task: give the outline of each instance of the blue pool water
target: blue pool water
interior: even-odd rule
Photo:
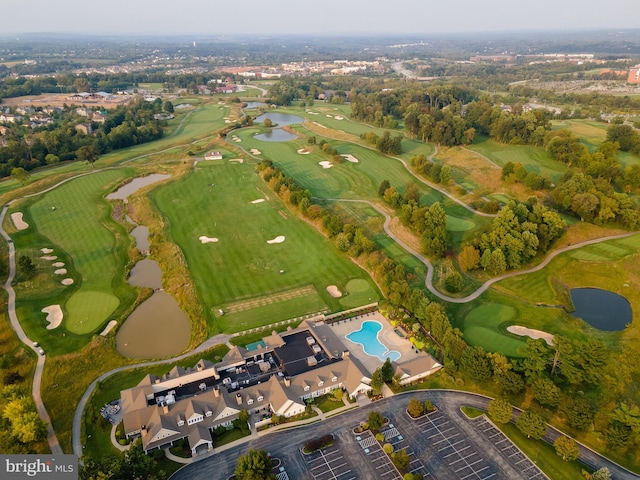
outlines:
[[[399,351],[389,351],[386,346],[382,344],[378,337],[379,332],[382,330],[382,325],[376,321],[365,321],[359,330],[350,333],[346,335],[346,338],[353,343],[362,345],[364,350],[368,355],[378,357],[381,361],[385,361],[387,357],[392,361],[395,361],[399,359],[401,355]]]

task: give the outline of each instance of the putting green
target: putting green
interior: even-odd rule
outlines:
[[[514,318],[516,314],[516,309],[512,307],[504,305],[489,303],[478,307],[468,313],[464,320],[464,336],[466,341],[473,346],[480,346],[487,351],[494,352],[499,352],[511,357],[520,357],[518,350],[525,345],[525,341],[512,338],[503,334],[500,330],[500,325]]]
[[[348,295],[341,298],[339,302],[342,305],[350,308],[374,302],[380,299],[375,291],[365,279],[352,279],[347,283],[345,288],[348,293]]]
[[[446,230],[451,231],[467,231],[472,229],[476,226],[474,222],[469,220],[463,219],[449,215],[448,214],[446,224]]]
[[[70,297],[65,306],[68,313],[69,320],[66,322],[65,327],[68,331],[78,334],[86,334],[94,331],[103,324],[119,305],[120,301],[116,296],[106,293],[94,291],[79,291]]]

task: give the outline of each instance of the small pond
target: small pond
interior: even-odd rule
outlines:
[[[261,115],[255,118],[255,123],[260,123],[268,118],[275,124],[279,127],[281,127],[293,124],[299,124],[303,122],[305,118],[295,115],[279,113],[273,113],[269,112]]]
[[[279,128],[275,128],[263,134],[259,134],[252,137],[260,141],[275,142],[282,142],[292,140],[298,138],[296,135],[284,130]]]
[[[616,331],[623,330],[627,324],[632,323],[632,312],[630,302],[624,297],[612,292],[596,288],[575,288],[570,291],[571,298],[576,310],[571,314],[575,317],[581,318],[595,328],[604,331]]]
[[[162,272],[157,262],[148,258],[146,258],[136,263],[136,264],[132,269],[129,276],[128,283],[133,286],[136,286],[150,288],[157,290],[162,288]]]
[[[250,109],[255,109],[263,107],[264,107],[267,105],[263,102],[258,102],[252,101],[254,102],[247,102],[245,107],[243,108]]]
[[[160,291],[153,294],[149,299],[144,302],[129,316],[116,335],[116,344],[118,352],[125,357],[136,358],[154,358],[172,356],[177,354],[184,350],[188,344],[190,335],[190,327],[189,320],[173,297],[166,292]]]
[[[170,178],[170,175],[164,174],[152,174],[147,176],[135,178],[132,181],[121,187],[116,191],[109,194],[106,198],[109,200],[124,200],[129,196],[133,194],[140,189],[144,187],[165,179]]]

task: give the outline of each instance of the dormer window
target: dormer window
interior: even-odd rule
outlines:
[[[323,386],[324,382],[325,381],[320,380],[318,383],[318,386]]]
[[[309,391],[310,388],[307,384],[304,388],[304,391]]]
[[[178,426],[180,427],[184,425],[184,420],[179,420],[177,423]]]
[[[259,402],[263,401],[264,398],[261,394],[259,397],[258,395],[257,401]]]
[[[248,405],[252,405],[254,402],[254,400],[252,399],[248,399],[247,402]]]
[[[336,382],[337,380],[337,376],[333,376],[332,379],[333,382]]]
[[[206,413],[206,417],[208,417],[212,416],[212,412],[211,411],[207,411]]]

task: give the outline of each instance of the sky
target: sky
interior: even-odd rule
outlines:
[[[151,34],[182,35],[193,33],[198,35],[269,34],[368,34],[482,32],[533,30],[580,30],[640,28],[640,0],[452,0],[246,0],[110,0],[106,2],[89,2],[82,0],[0,0],[0,34],[41,33]]]

